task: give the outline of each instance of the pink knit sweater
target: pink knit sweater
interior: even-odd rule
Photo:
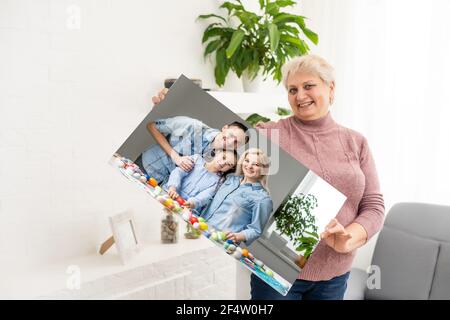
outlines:
[[[309,121],[301,121],[293,116],[276,122],[259,125],[260,133],[267,134],[270,139],[272,129],[279,129],[279,139],[281,148],[333,186],[348,198],[335,218],[344,226],[356,222],[363,226],[367,232],[369,239],[382,228],[384,217],[384,201],[381,193],[375,164],[366,139],[360,133],[344,127],[336,123],[329,113],[320,119]],[[306,280],[316,281],[327,280],[345,273],[350,270],[356,250],[346,254],[338,253],[321,241],[302,270],[298,278]]]

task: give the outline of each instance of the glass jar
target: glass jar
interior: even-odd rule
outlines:
[[[185,238],[190,239],[196,239],[200,237],[201,236],[201,232],[193,227],[188,221],[186,224],[186,233],[184,233]]]
[[[164,209],[165,213],[161,221],[161,242],[164,243],[177,243],[178,241],[179,228],[179,224],[176,217],[175,216],[170,210],[166,209]]]

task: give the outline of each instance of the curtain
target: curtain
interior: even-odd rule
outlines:
[[[300,12],[307,16],[309,26],[319,34],[319,46],[311,46],[312,52],[322,55],[334,65],[336,70],[336,99],[331,111],[337,121],[364,134],[368,138],[376,163],[387,209],[397,202],[404,201],[427,202],[450,205],[450,160],[450,22],[448,16],[450,12],[450,1],[442,0],[421,1],[415,0],[303,0],[300,5]]]

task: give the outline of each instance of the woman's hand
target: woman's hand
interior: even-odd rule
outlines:
[[[165,88],[161,90],[157,93],[157,95],[152,97],[152,101],[154,104],[154,105],[158,104],[163,100],[164,100],[166,93],[167,95],[168,90],[169,89]]]
[[[192,170],[194,166],[194,162],[191,156],[181,156],[177,154],[174,151],[174,157],[173,155],[172,159],[178,167],[180,167],[183,171],[188,172]]]
[[[228,240],[232,240],[234,242],[238,243],[246,240],[246,238],[244,234],[240,232],[236,233],[235,233],[228,231],[225,233],[227,241]]]
[[[352,234],[347,231],[342,224],[340,224],[336,219],[332,219],[330,223],[326,226],[325,230],[321,235],[321,239],[325,240],[326,244],[332,248],[336,251],[340,253],[346,253],[352,251],[351,244]]]
[[[173,199],[175,199],[179,196],[177,192],[176,193],[176,188],[174,186],[170,186],[172,187],[169,187],[168,192],[169,197]]]

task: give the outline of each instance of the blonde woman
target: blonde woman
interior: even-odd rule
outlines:
[[[260,236],[268,220],[273,208],[273,206],[268,189],[268,173],[270,165],[270,160],[262,150],[253,148],[243,153],[238,162],[235,175],[229,175],[217,191],[212,201],[206,210],[200,214],[211,225],[217,229],[226,231],[227,238],[237,242],[244,242],[248,245]]]
[[[382,228],[384,219],[384,203],[374,159],[367,140],[362,134],[336,123],[329,112],[335,96],[335,83],[334,68],[322,57],[315,55],[305,55],[292,59],[283,66],[283,83],[287,91],[287,97],[294,116],[275,122],[258,125],[259,131],[270,138],[272,131],[278,130],[280,147],[317,174],[346,196],[347,200],[335,218],[328,225],[321,237],[322,239],[302,270],[285,298],[253,274],[251,278],[251,299],[332,300],[339,300],[343,299],[351,266],[357,249],[365,244]],[[162,91],[152,99],[155,105],[162,100],[166,91]]]
[[[367,140],[362,134],[342,126],[334,121],[329,111],[335,97],[335,81],[333,67],[322,57],[315,55],[306,55],[292,59],[283,68],[283,82],[288,94],[288,100],[294,115],[274,123],[259,125],[259,131],[266,134],[270,139],[272,130],[278,130],[280,147],[347,196],[347,200],[335,218],[328,225],[321,237],[322,239],[302,270],[285,298],[252,274],[251,291],[252,299],[336,300],[343,299],[350,270],[356,249],[362,246],[381,229],[384,219],[384,201],[381,193],[375,164]]]

